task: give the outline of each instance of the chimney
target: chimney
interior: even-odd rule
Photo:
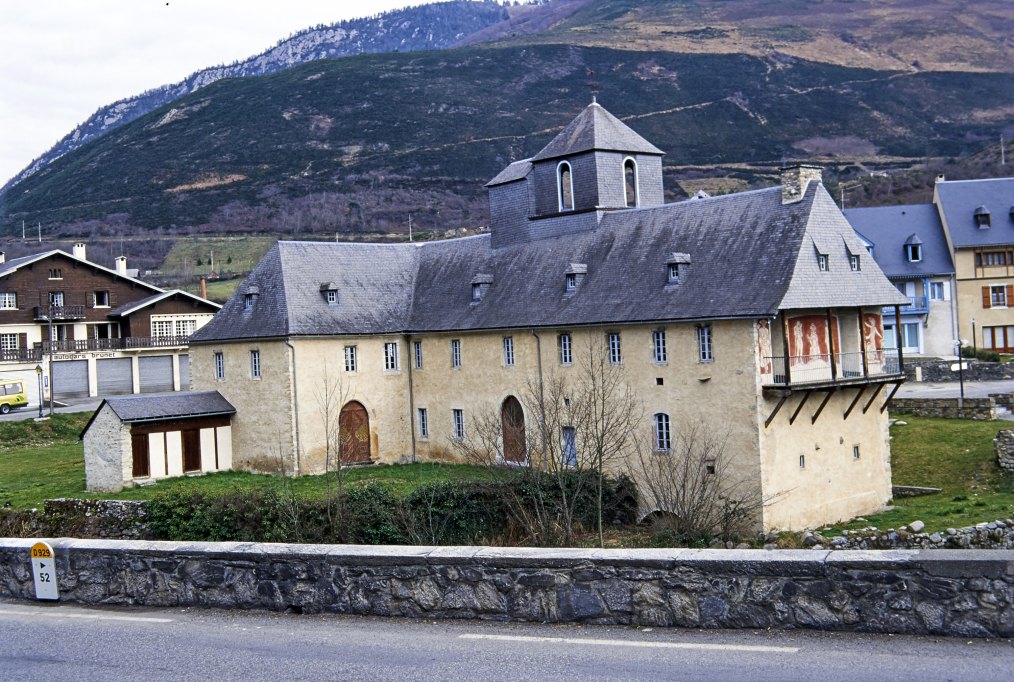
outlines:
[[[82,260],[87,260],[86,255],[86,245],[82,242],[74,243],[72,252],[73,256]]]
[[[207,299],[207,287],[206,278],[203,274],[200,278],[200,295],[202,299]]]
[[[115,258],[115,269],[116,273],[125,276],[127,275],[127,260],[125,256],[120,256]]]
[[[1,251],[0,252],[0,264],[6,263],[5,262],[5,252]]]
[[[936,176],[935,181],[936,183],[943,182],[946,180],[945,176],[942,172]]]
[[[822,170],[820,166],[803,164],[799,164],[781,169],[782,204],[794,203],[802,200],[807,186],[810,181],[822,182]]]

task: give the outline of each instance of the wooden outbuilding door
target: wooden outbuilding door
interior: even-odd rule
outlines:
[[[370,463],[370,431],[368,414],[366,409],[360,402],[351,401],[342,408],[339,418],[340,448],[340,460],[342,465]]]
[[[201,454],[200,431],[195,429],[182,430],[182,448],[183,468],[184,472],[201,471]]]
[[[508,396],[503,403],[501,412],[504,452],[504,458],[506,462],[521,463],[526,462],[526,447],[524,414],[519,402],[514,396]]]

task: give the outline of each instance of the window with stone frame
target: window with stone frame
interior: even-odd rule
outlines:
[[[399,369],[398,348],[398,342],[388,342],[384,344],[384,365],[385,371],[396,371]]]

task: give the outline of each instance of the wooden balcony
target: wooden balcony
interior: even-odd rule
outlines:
[[[157,348],[178,348],[188,346],[189,336],[161,336],[159,337],[132,337],[97,339],[67,340],[51,342],[45,341],[36,347],[44,354],[55,353],[79,353],[93,351],[126,350],[135,350]]]
[[[40,362],[42,359],[42,353],[41,348],[30,348],[6,349],[0,350],[0,362]]]
[[[876,381],[896,380],[904,375],[898,350],[889,348],[872,351],[828,354],[799,356],[789,356],[788,371],[786,371],[786,356],[773,356],[765,358],[770,364],[771,371],[762,373],[765,388],[786,387],[812,387],[842,385],[854,385]]]
[[[43,322],[56,321],[77,320],[85,318],[85,306],[81,305],[61,306],[50,305],[52,306],[38,306],[34,307],[34,320]]]

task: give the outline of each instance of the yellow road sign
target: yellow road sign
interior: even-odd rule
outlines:
[[[40,541],[31,546],[31,561],[36,594],[36,598],[42,600],[59,600],[59,595],[55,562],[55,554],[52,548],[48,543]]]

